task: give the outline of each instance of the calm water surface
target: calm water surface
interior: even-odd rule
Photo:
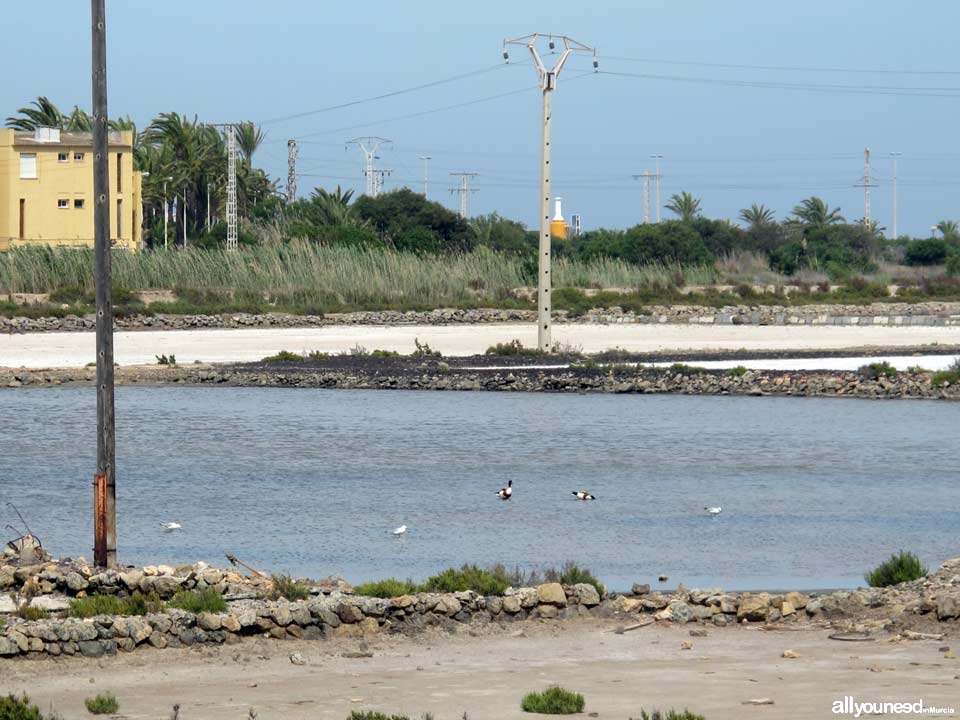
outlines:
[[[119,555],[126,563],[189,562],[201,559],[222,565],[226,550],[263,569],[317,577],[336,572],[354,582],[386,576],[422,578],[442,568],[467,562],[537,568],[573,560],[589,566],[614,589],[669,574],[670,584],[808,588],[862,584],[863,570],[900,548],[916,550],[930,565],[960,554],[960,405],[941,402],[664,396],[575,395],[205,388],[120,388],[117,394]],[[58,555],[92,555],[92,476],[95,459],[95,398],[92,388],[0,390],[0,520],[17,521],[4,502],[14,500],[48,548]],[[577,503],[569,492],[586,487],[599,498],[593,503]],[[503,503],[493,493],[513,477],[514,499]],[[182,522],[183,533],[164,534],[161,521]],[[388,531],[401,523],[409,526],[408,536],[395,540]],[[704,516],[706,504],[725,508],[718,519]]]

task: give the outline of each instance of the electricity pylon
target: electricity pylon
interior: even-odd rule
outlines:
[[[478,191],[469,187],[470,179],[479,175],[475,172],[457,172],[449,174],[453,177],[460,177],[459,185],[449,189],[451,193],[458,193],[460,196],[460,207],[459,214],[462,219],[466,220],[468,217],[468,203],[467,199],[470,193],[474,193]]]
[[[380,159],[377,154],[381,146],[392,142],[382,137],[369,136],[356,138],[347,142],[345,146],[356,145],[361,149],[364,156],[364,173],[366,180],[366,196],[376,197],[382,189],[384,174],[388,174],[392,171],[375,168],[374,160]]]

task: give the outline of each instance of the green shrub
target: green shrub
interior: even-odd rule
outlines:
[[[383,598],[392,598],[401,596],[414,594],[420,591],[419,587],[411,581],[406,581],[390,578],[374,582],[365,583],[354,587],[354,592],[359,595]]]
[[[215,588],[208,588],[201,590],[179,591],[168,603],[170,607],[181,609],[196,614],[204,612],[221,613],[227,611],[227,604],[222,595]]]
[[[917,556],[909,552],[901,551],[865,575],[866,582],[872,587],[885,587],[922,578],[927,575],[928,571]]]
[[[163,365],[172,366],[176,365],[176,360],[175,355],[171,354],[170,356],[164,354],[160,355],[156,355],[157,365]]]
[[[585,706],[585,701],[582,694],[570,692],[556,685],[540,693],[528,693],[521,702],[521,709],[526,712],[545,714],[572,714],[582,712]]]
[[[375,349],[369,353],[369,356],[375,358],[397,358],[402,357],[398,351]]]
[[[877,380],[881,377],[891,378],[897,376],[897,370],[886,361],[872,363],[862,366],[857,370],[860,376],[870,380]]]
[[[671,371],[682,374],[704,372],[705,368],[677,362],[679,363],[674,363],[667,369]]]
[[[427,579],[422,588],[428,592],[456,592],[472,590],[482,595],[499,595],[510,586],[509,578],[499,572],[484,570],[474,565],[465,565],[458,570],[451,568],[444,571]]]
[[[426,341],[421,343],[418,338],[415,338],[415,349],[411,356],[416,357],[442,357],[441,352],[433,350]]]
[[[499,343],[489,347],[484,354],[499,356],[539,356],[547,354],[546,352],[537,348],[528,348],[524,347],[519,339],[515,339],[505,343]]]
[[[410,720],[409,716],[397,715],[389,715],[376,711],[352,711],[346,720]]]
[[[45,720],[37,706],[31,704],[28,696],[24,694],[23,696],[19,698],[12,694],[10,694],[5,697],[0,696],[0,720]]]
[[[290,601],[303,600],[311,595],[310,588],[304,584],[293,579],[289,575],[281,574],[273,574],[271,578],[273,585],[268,597],[273,601],[282,597]]]
[[[91,698],[86,698],[84,702],[87,709],[91,714],[99,715],[104,714],[115,714],[119,709],[119,703],[116,697],[110,692],[101,693]]]
[[[741,365],[728,369],[726,374],[730,377],[735,377],[733,378],[741,377],[747,373],[748,369]]]
[[[164,604],[155,593],[145,596],[139,592],[135,592],[131,596],[122,598],[112,595],[96,594],[70,601],[70,606],[67,612],[68,617],[83,618],[88,618],[100,615],[119,615],[123,616],[142,615],[163,611]]]
[[[284,350],[282,350],[274,355],[264,357],[260,362],[269,363],[292,362],[300,362],[306,359],[303,355]]]
[[[560,571],[553,569],[548,570],[544,572],[545,579],[549,582],[558,582],[564,585],[573,585],[582,583],[592,585],[601,597],[605,594],[605,586],[596,579],[588,568],[582,568],[573,562],[569,562],[564,565]]]
[[[949,277],[960,277],[960,252],[955,252],[947,258],[945,268],[946,275]]]
[[[35,621],[45,619],[49,617],[49,613],[42,608],[31,605],[23,605],[17,609],[17,615],[22,619],[29,621]]]
[[[664,713],[659,710],[654,710],[649,714],[644,710],[641,711],[640,720],[705,720],[704,716],[688,711],[690,710],[676,711],[671,709]]]
[[[935,387],[942,387],[948,385],[957,385],[960,381],[960,358],[951,364],[946,370],[936,372],[933,376],[932,382]]]
[[[905,261],[908,266],[925,266],[942,264],[946,260],[949,249],[948,243],[943,238],[929,238],[911,241],[908,245],[905,254]]]

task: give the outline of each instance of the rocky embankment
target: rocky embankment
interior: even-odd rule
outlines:
[[[173,569],[165,566],[100,572],[81,562],[49,562],[20,567],[0,566],[0,586],[8,595],[6,627],[0,633],[0,658],[76,655],[92,657],[149,647],[158,648],[241,642],[244,637],[317,640],[395,632],[417,633],[431,626],[442,629],[524,621],[559,621],[577,618],[620,618],[638,628],[647,622],[720,626],[756,622],[769,626],[815,621],[825,626],[868,633],[883,630],[912,638],[919,619],[938,633],[955,628],[960,618],[960,559],[954,559],[924,579],[890,588],[822,593],[728,593],[715,589],[651,592],[647,585],[635,585],[631,593],[601,596],[592,585],[547,583],[534,587],[509,588],[501,595],[482,596],[472,591],[448,593],[420,593],[385,599],[357,596],[342,581],[312,585],[307,599],[295,601],[262,599],[270,583],[201,564]],[[192,613],[170,607],[140,616],[101,615],[85,619],[68,617],[71,600],[97,594],[125,596],[140,592],[165,600],[182,590],[212,589],[225,595],[227,611]],[[23,606],[41,608],[52,616],[36,620],[22,620],[15,613]]]
[[[564,369],[514,368],[509,370],[471,369],[453,363],[469,363],[470,358],[446,361],[414,359],[332,358],[328,361],[247,365],[122,367],[115,370],[118,385],[180,385],[348,389],[536,392],[780,396],[807,397],[847,397],[877,399],[960,399],[960,383],[934,383],[934,372],[900,372],[891,377],[870,378],[852,371],[740,371],[636,367],[612,364],[606,366],[589,363]],[[94,367],[30,371],[0,368],[0,387],[49,387],[73,384],[90,385],[96,380]]]
[[[617,307],[593,310],[574,316],[563,310],[555,311],[556,322],[585,323],[646,323],[765,325],[864,325],[915,326],[960,326],[960,302],[894,303],[890,302],[864,305],[820,304],[789,306],[743,304],[720,307],[689,305],[651,305],[638,313]],[[314,315],[228,313],[211,315],[134,314],[114,319],[117,330],[181,330],[223,328],[288,328],[339,325],[444,325],[521,322],[536,322],[536,312],[531,310],[485,309],[438,309],[427,311],[368,311]],[[0,317],[0,333],[94,331],[95,315],[89,314],[84,316],[70,315],[62,317]]]

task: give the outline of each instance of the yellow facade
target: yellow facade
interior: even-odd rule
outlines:
[[[27,245],[92,247],[94,243],[94,211],[92,134],[67,132],[45,129],[29,132],[0,129],[0,250]],[[133,169],[133,131],[110,131],[109,136],[109,160],[111,219],[110,238],[115,247],[134,250],[142,247],[142,174]]]

